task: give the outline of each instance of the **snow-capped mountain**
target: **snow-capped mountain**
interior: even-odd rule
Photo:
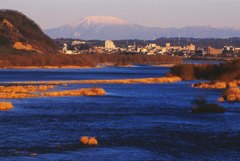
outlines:
[[[76,38],[88,40],[104,40],[111,39],[109,40],[132,39],[155,39],[161,37],[183,37],[204,38],[221,38],[236,37],[240,37],[240,28],[228,27],[223,27],[201,26],[192,26],[181,28],[168,28],[146,27],[128,22],[128,21],[120,19],[115,17],[107,16],[89,16],[72,23],[67,24],[56,28],[45,30],[46,34],[53,38]]]
[[[87,17],[86,17],[70,24],[71,27],[76,28],[79,26],[86,26],[101,25],[101,24],[108,25],[130,25],[130,23],[128,21],[114,17],[110,16],[89,16]]]

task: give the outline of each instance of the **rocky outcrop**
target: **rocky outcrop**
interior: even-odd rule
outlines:
[[[33,51],[36,50],[32,47],[33,46],[27,43],[19,42],[15,42],[13,46],[13,48],[17,49],[18,50],[22,50]]]
[[[1,20],[3,21],[0,20],[0,29],[1,39],[0,37],[1,43],[1,47],[6,45],[10,46],[16,41],[20,39],[22,40],[24,39],[22,35],[20,33],[18,29],[10,22],[6,19]]]

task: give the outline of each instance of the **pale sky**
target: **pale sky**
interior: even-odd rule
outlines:
[[[44,29],[60,26],[69,22],[73,22],[86,16],[113,16],[124,19],[132,23],[148,26],[157,27],[173,27],[196,26],[225,26],[240,27],[240,0],[0,0],[0,9],[13,9],[21,11],[40,25]]]

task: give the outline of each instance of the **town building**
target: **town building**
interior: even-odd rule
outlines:
[[[113,41],[109,40],[108,40],[106,41],[105,42],[105,49],[109,50],[113,50],[117,48],[116,47]]]
[[[203,50],[205,49],[201,49],[201,48],[195,51],[195,56],[205,56],[207,53]]]
[[[240,53],[240,48],[235,48],[235,53]]]
[[[209,46],[207,50],[207,54],[210,55],[218,55],[222,54],[222,49],[219,49],[213,48]]]
[[[72,41],[72,45],[76,45],[85,44],[87,43],[85,41],[81,41],[75,40],[76,41]]]
[[[196,46],[192,44],[189,45],[185,48],[189,51],[195,51],[196,50]]]
[[[228,54],[229,56],[235,53],[235,48],[232,46],[224,46],[223,51],[222,53],[227,56]]]
[[[63,46],[62,52],[65,54],[74,54],[74,51],[70,50],[68,50],[68,44],[66,42]]]
[[[170,43],[166,43],[166,49],[169,50],[171,46],[171,44]]]
[[[68,45],[65,43],[63,46],[62,52],[65,53],[66,53],[68,49]]]

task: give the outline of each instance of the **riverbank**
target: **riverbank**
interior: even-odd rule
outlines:
[[[101,68],[104,66],[94,66],[96,67],[92,66],[10,66],[6,67],[0,67],[0,69],[82,69],[97,68]]]
[[[127,79],[120,79],[102,80],[73,80],[49,81],[36,81],[18,82],[10,82],[4,83],[2,84],[15,85],[54,85],[73,84],[145,84],[164,83],[168,83],[179,82],[183,80],[179,77],[160,77],[158,78],[145,78]]]
[[[178,64],[159,64],[157,65],[153,65],[151,66],[158,67],[170,67],[170,68],[175,66],[176,65]]]
[[[109,64],[115,66],[123,66],[135,64],[175,64],[182,63],[182,57],[169,56],[157,55],[150,55],[152,56],[141,54],[128,55],[122,54],[81,54],[77,55],[55,54],[26,54],[28,55],[22,54],[4,54],[0,56],[0,65],[2,68],[17,67],[50,67],[48,66],[55,67],[70,67],[74,66],[81,67],[94,67],[100,64],[104,64],[105,65]]]
[[[16,86],[0,86],[0,99],[19,99],[28,98],[47,97],[51,97],[70,96],[101,96],[106,94],[105,90],[101,88],[84,88],[69,90],[62,90],[60,91],[56,89],[57,87],[58,86],[48,85],[20,85]]]
[[[225,102],[223,101],[232,102],[240,102],[240,91],[239,87],[235,84],[231,84],[231,86],[229,86],[229,88],[221,95],[223,96],[219,98],[218,101],[219,102]]]
[[[13,108],[13,104],[10,102],[0,102],[0,111],[7,111],[12,109]]]
[[[134,67],[136,66],[131,64],[125,65],[116,65],[111,63],[107,63],[105,64],[100,64],[96,66],[71,66],[73,65],[65,66],[3,66],[1,67],[0,65],[0,69],[86,69],[97,68],[114,67]],[[160,67],[172,67],[174,66],[178,64],[165,64],[153,65],[149,64],[149,66]]]
[[[225,89],[229,87],[235,86],[239,86],[240,84],[240,80],[235,80],[230,82],[222,81],[217,81],[205,82],[201,82],[193,84],[192,83],[192,87],[197,88],[212,89]]]
[[[222,81],[208,82],[204,82],[196,83],[192,85],[193,88],[210,89],[224,89],[224,91],[222,95],[218,100],[218,102],[225,102],[223,101],[232,102],[239,102],[240,100],[240,90],[238,86],[240,85],[240,80],[234,80],[236,81],[226,82]]]

